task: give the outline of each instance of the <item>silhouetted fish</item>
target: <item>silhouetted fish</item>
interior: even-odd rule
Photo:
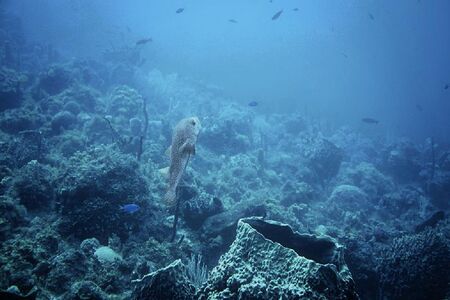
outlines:
[[[370,124],[378,124],[379,122],[378,120],[371,118],[362,118],[362,120],[361,118],[362,122]]]
[[[252,101],[248,103],[248,106],[253,107],[255,107],[259,105],[260,104],[256,101]]]
[[[449,88],[449,84],[446,84],[444,87],[445,91],[446,90]]]
[[[234,19],[229,19],[228,21],[231,23],[239,23]]]
[[[372,13],[368,13],[369,18],[373,21],[375,20],[374,15]]]
[[[184,8],[178,8],[176,11],[177,14],[182,13],[184,10]]]
[[[152,38],[143,38],[145,39],[141,39],[136,42],[136,46],[141,45],[143,45],[149,42],[152,42]]]
[[[275,14],[273,15],[272,20],[275,20],[279,18],[283,11],[284,10],[281,10],[279,11]]]
[[[299,9],[298,8],[294,8],[293,11],[299,11]]]

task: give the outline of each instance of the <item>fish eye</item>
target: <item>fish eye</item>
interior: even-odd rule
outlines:
[[[191,124],[195,126],[196,124],[197,123],[193,120],[192,119]]]

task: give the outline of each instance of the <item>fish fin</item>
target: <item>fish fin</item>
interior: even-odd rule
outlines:
[[[188,146],[188,142],[186,141],[179,149],[179,153],[184,153],[186,150]]]
[[[163,167],[165,168],[161,168],[158,170],[161,175],[167,178],[169,174],[169,171],[170,167]]]
[[[180,148],[180,152],[183,153],[187,153],[191,155],[195,155],[195,144],[190,144],[192,143],[185,142]]]

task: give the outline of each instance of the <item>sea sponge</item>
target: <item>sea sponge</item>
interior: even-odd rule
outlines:
[[[122,260],[122,258],[120,254],[119,254],[109,247],[105,246],[100,246],[94,253],[94,255],[99,261],[103,263],[108,262],[113,262],[117,260]]]
[[[367,207],[368,197],[366,193],[359,188],[355,186],[349,185],[340,185],[335,187],[329,199],[329,201],[341,208],[341,209],[349,211],[353,211],[354,209],[358,209],[362,210]]]

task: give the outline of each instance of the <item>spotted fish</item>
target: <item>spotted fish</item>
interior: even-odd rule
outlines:
[[[168,177],[169,185],[166,193],[164,199],[168,206],[173,206],[176,202],[176,189],[180,181],[191,155],[195,155],[195,146],[201,127],[200,120],[196,117],[189,117],[181,120],[175,127],[172,138],[172,143],[168,151],[171,160],[168,172]]]

